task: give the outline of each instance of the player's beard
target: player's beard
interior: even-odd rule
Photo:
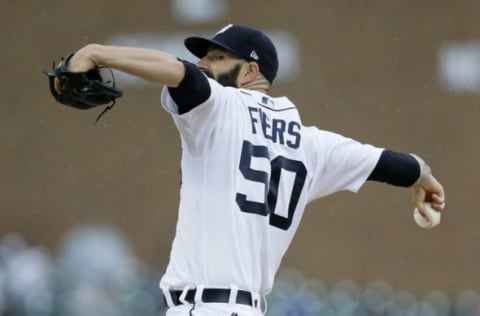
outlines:
[[[238,88],[237,80],[242,64],[240,63],[236,65],[232,68],[232,69],[226,72],[217,75],[217,78],[214,77],[213,74],[209,72],[205,72],[207,76],[215,80],[222,85],[225,86]]]

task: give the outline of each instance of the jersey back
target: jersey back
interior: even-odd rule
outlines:
[[[285,97],[273,98],[256,91],[224,87],[210,79],[212,93],[208,100],[187,113],[179,115],[174,102],[165,88],[162,94],[162,104],[172,115],[181,137],[182,147],[182,182],[180,196],[179,216],[169,264],[160,284],[163,289],[197,286],[236,287],[265,294],[271,290],[275,274],[300,222],[307,203],[316,198],[344,189],[355,191],[362,185],[375,165],[381,152],[378,148],[362,144],[334,133],[322,131],[316,128],[303,126],[297,108]]]

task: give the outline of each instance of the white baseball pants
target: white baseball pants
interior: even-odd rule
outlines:
[[[172,307],[167,310],[166,316],[262,316],[260,309],[240,304],[233,304],[211,303],[202,303],[194,305],[180,305]]]

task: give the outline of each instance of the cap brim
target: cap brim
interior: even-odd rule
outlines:
[[[199,58],[202,58],[207,55],[208,49],[213,45],[218,46],[234,54],[238,54],[229,47],[221,43],[214,40],[200,37],[188,37],[184,42],[187,49],[194,55]]]

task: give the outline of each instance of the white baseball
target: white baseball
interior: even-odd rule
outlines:
[[[428,220],[422,216],[420,212],[416,207],[414,210],[414,219],[418,226],[422,228],[430,229],[440,224],[441,217],[441,213],[433,209],[430,202],[424,202],[424,206],[427,212]]]

